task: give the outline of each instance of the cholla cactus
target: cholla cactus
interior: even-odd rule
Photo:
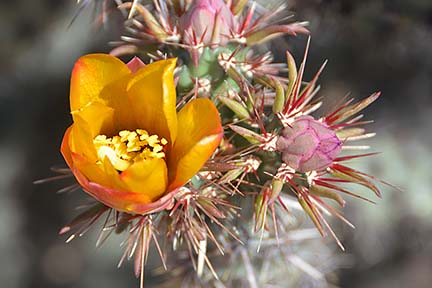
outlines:
[[[330,212],[352,227],[338,210],[322,200],[329,197],[343,208],[345,201],[340,194],[347,194],[371,201],[336,185],[340,183],[355,183],[368,187],[379,197],[379,190],[372,182],[374,177],[348,167],[344,161],[374,154],[342,155],[343,150],[367,148],[362,146],[349,146],[348,142],[375,136],[360,126],[368,123],[356,115],[379,97],[379,92],[353,105],[352,99],[335,108],[333,112],[321,117],[314,116],[322,101],[314,99],[318,92],[317,80],[324,67],[308,83],[303,80],[307,51],[299,70],[291,54],[287,51],[287,63],[274,63],[271,53],[258,54],[253,47],[277,36],[307,33],[304,22],[284,23],[279,16],[285,9],[284,5],[272,10],[256,6],[256,2],[211,0],[179,1],[115,1],[126,16],[125,25],[129,35],[123,37],[109,55],[95,54],[81,57],[76,63],[72,74],[70,99],[73,124],[65,133],[61,150],[70,170],[64,173],[74,176],[81,187],[97,201],[62,230],[60,234],[71,233],[67,241],[85,233],[100,217],[106,217],[97,245],[102,244],[110,233],[126,233],[125,252],[120,262],[135,256],[135,271],[143,283],[143,271],[152,240],[166,267],[184,247],[188,251],[190,264],[203,284],[208,283],[207,271],[217,280],[238,282],[240,274],[212,267],[213,250],[231,255],[231,262],[240,254],[251,288],[266,284],[266,277],[254,277],[252,263],[259,262],[260,257],[250,260],[250,247],[257,248],[289,238],[295,226],[291,225],[301,216],[293,212],[293,207],[305,211],[323,237],[327,230],[343,248],[324,216]],[[147,56],[153,63],[146,65],[135,56],[127,65],[114,57],[123,54]],[[318,272],[282,248],[288,260],[317,276]],[[158,242],[163,237],[172,247],[162,249]],[[77,185],[64,189],[75,190]],[[259,265],[270,265],[266,260]]]
[[[287,7],[283,4],[273,10],[262,9],[258,12],[256,1],[249,5],[249,1],[240,0],[227,2],[222,0],[176,1],[147,1],[147,4],[136,1],[126,1],[118,7],[122,9],[129,9],[128,18],[126,25],[129,35],[122,38],[122,42],[117,43],[120,47],[114,50],[114,54],[135,52],[147,45],[172,46],[173,53],[176,48],[188,49],[194,58],[202,53],[204,47],[220,48],[230,43],[245,46],[250,46],[262,43],[270,39],[284,34],[295,35],[299,33],[308,33],[304,26],[306,22],[296,22],[288,24],[278,24],[278,17]]]
[[[320,108],[322,102],[313,100],[320,88],[315,85],[325,65],[325,63],[312,80],[301,88],[307,52],[298,73],[292,56],[287,53],[290,80],[286,88],[277,80],[272,79],[275,91],[275,97],[270,115],[265,114],[265,109],[258,110],[255,106],[252,111],[256,116],[248,119],[249,127],[257,126],[259,131],[236,125],[230,125],[231,129],[258,146],[261,151],[269,153],[279,152],[280,162],[273,162],[273,167],[280,167],[273,172],[266,171],[271,177],[271,183],[263,188],[261,194],[256,201],[256,229],[261,231],[265,228],[267,205],[273,211],[276,199],[285,188],[296,195],[300,204],[324,237],[326,227],[342,249],[342,245],[324,217],[325,214],[332,213],[350,226],[355,227],[342,216],[340,212],[322,200],[322,198],[329,198],[337,202],[341,207],[345,206],[345,201],[338,192],[346,194],[372,202],[371,200],[351,192],[337,185],[339,183],[354,183],[362,185],[373,191],[377,196],[381,197],[379,190],[370,180],[377,180],[372,176],[345,166],[342,162],[356,158],[372,155],[376,153],[343,156],[339,154],[342,150],[363,150],[369,148],[364,146],[350,146],[344,144],[349,142],[373,137],[375,133],[366,133],[364,128],[358,127],[369,123],[369,121],[359,121],[364,115],[356,115],[379,97],[380,93],[375,93],[362,101],[353,104],[351,99],[337,107],[327,115],[318,119],[313,118],[311,114]],[[273,129],[272,133],[268,132],[268,126]],[[265,123],[262,119],[268,119]]]

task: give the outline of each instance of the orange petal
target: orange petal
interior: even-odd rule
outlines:
[[[106,158],[103,164],[96,164],[90,162],[82,156],[72,152],[71,154],[74,164],[73,172],[80,185],[91,195],[103,203],[117,210],[132,213],[141,213],[158,208],[157,205],[152,203],[157,201],[164,193],[166,189],[167,179],[167,168],[164,160],[160,159],[139,162],[131,166],[120,175]]]
[[[186,183],[192,177],[197,173],[219,145],[223,135],[223,129],[218,111],[213,103],[209,99],[201,98],[192,101],[185,105],[178,114],[178,121],[179,125],[177,139],[172,150],[169,155],[169,169],[170,183],[168,191],[179,187]]]
[[[69,148],[72,153],[75,153],[80,155],[89,161],[95,163],[98,159],[97,155],[96,150],[93,143],[93,138],[91,134],[87,124],[83,125],[79,125],[73,124],[71,127],[71,131],[69,137]]]
[[[171,193],[166,196],[153,203],[149,203],[149,197],[146,195],[119,189],[111,188],[89,180],[81,171],[75,168],[73,172],[77,180],[85,191],[102,203],[119,211],[131,213],[141,214],[154,212],[162,210],[170,204],[173,196]],[[168,198],[169,195],[172,198]]]
[[[158,135],[166,139],[171,143],[175,141],[177,130],[176,103],[176,93],[173,74],[176,66],[176,59],[169,59],[167,60],[157,61],[142,68],[136,73],[132,77],[128,84],[128,95],[135,118],[138,124],[139,128],[146,129],[149,133]]]
[[[132,213],[141,213],[149,208],[147,204],[154,202],[163,195],[166,189],[167,179],[167,168],[164,160],[158,159],[138,162],[136,163],[120,174],[114,169],[107,158],[102,165],[92,164],[84,161],[80,162],[79,155],[76,155],[75,161],[77,169],[74,174],[84,189],[97,199],[107,205],[120,211]]]
[[[167,170],[165,162],[160,159],[156,159],[147,163],[137,163],[119,175],[112,166],[109,161],[105,161],[103,165],[89,162],[84,156],[71,152],[68,143],[72,128],[71,126],[66,132],[63,141],[61,151],[77,180],[84,190],[102,203],[119,211],[138,214],[153,213],[164,209],[171,205],[175,191],[162,196],[166,189],[167,179]],[[136,193],[141,191],[145,193]]]
[[[138,214],[145,214],[157,212],[172,206],[174,196],[177,191],[175,190],[165,195],[156,201],[154,202],[149,202],[149,198],[147,195],[106,187],[94,182],[90,182],[86,177],[82,175],[80,171],[76,170],[74,173],[78,181],[85,191],[104,204],[119,211]]]
[[[96,164],[95,162],[91,162],[80,154],[74,153],[72,151],[72,158],[74,162],[74,166],[75,170],[79,170],[89,181],[98,183],[103,186],[111,187],[112,180],[110,179],[109,175],[105,172],[103,164]]]
[[[154,200],[158,198],[164,194],[166,190],[168,180],[166,163],[163,159],[159,159],[155,158],[155,159],[141,161],[137,162],[132,165],[126,170],[120,174],[120,178],[127,186],[129,191],[133,191],[137,193],[146,195],[149,199],[149,202]]]
[[[79,110],[72,113],[74,123],[72,126],[69,138],[69,150],[82,156],[90,162],[95,163],[98,159],[96,151],[93,142],[94,137],[100,134],[111,133],[113,125],[113,109],[105,106],[99,103],[92,103]]]
[[[137,124],[135,118],[134,113],[131,113],[131,107],[133,106],[129,100],[126,90],[130,77],[128,76],[113,82],[109,84],[101,91],[100,95],[100,99],[104,101],[105,105],[110,107],[114,109],[114,128],[116,132],[123,130],[134,130],[140,128]]]
[[[115,57],[105,54],[89,54],[78,59],[74,66],[71,77],[70,100],[71,112],[79,109],[91,102],[100,102],[106,104],[106,100],[101,99],[101,91],[108,85],[130,74],[130,70],[122,61]],[[117,95],[116,96],[121,97],[121,95]]]
[[[81,125],[87,129],[93,139],[95,136],[103,134],[104,135],[109,135],[113,133],[114,123],[114,109],[106,106],[103,104],[95,102],[92,102],[78,110],[72,111],[72,115],[75,125]]]
[[[69,147],[70,139],[70,135],[72,130],[72,126],[74,125],[71,125],[65,132],[61,145],[61,153],[65,160],[68,166],[72,169],[73,167],[73,162],[70,149]]]
[[[110,183],[106,176],[107,176],[102,166],[90,161],[83,155],[76,153],[72,152],[70,148],[71,135],[73,131],[73,125],[71,125],[65,133],[62,143],[61,148],[61,152],[67,164],[73,173],[76,175],[78,170],[88,178],[102,185],[107,185]],[[76,180],[79,180],[78,176]]]

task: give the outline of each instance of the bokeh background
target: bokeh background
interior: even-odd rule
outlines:
[[[312,75],[326,58],[329,63],[321,79],[322,94],[330,103],[349,92],[358,100],[379,89],[384,95],[366,111],[367,117],[377,121],[368,127],[379,134],[370,141],[374,151],[383,151],[378,157],[356,161],[352,165],[401,187],[402,193],[382,185],[383,197],[376,206],[349,198],[345,213],[356,226],[355,231],[335,224],[348,251],[344,253],[334,249],[334,259],[342,259],[334,268],[339,279],[331,284],[343,287],[431,287],[432,279],[432,176],[432,124],[432,0],[299,0],[287,1],[299,20],[309,20],[312,34],[312,43],[308,60],[308,76]],[[56,195],[55,191],[64,186],[67,182],[50,183],[37,186],[31,184],[34,180],[54,175],[48,167],[63,163],[59,148],[64,131],[71,121],[68,112],[69,75],[74,62],[83,53],[109,51],[108,41],[117,39],[120,32],[112,22],[104,27],[95,25],[91,9],[83,12],[70,24],[77,10],[74,0],[16,0],[0,2],[0,264],[0,286],[9,288],[26,287],[136,287],[138,282],[133,278],[131,263],[118,270],[115,265],[121,254],[118,245],[121,239],[115,238],[100,249],[94,249],[95,233],[91,233],[69,244],[64,244],[65,237],[57,237],[58,230],[76,214],[75,206],[85,203],[87,197],[82,193]],[[270,45],[277,58],[283,60],[285,49],[289,49],[299,60],[303,52],[307,37],[291,38]],[[120,16],[113,13],[113,19]]]

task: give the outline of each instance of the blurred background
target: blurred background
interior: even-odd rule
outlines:
[[[300,0],[288,2],[298,20],[309,20],[312,39],[306,79],[310,78],[326,58],[329,63],[320,81],[322,88],[321,95],[330,102],[349,93],[359,100],[380,89],[384,95],[366,111],[367,118],[376,120],[369,128],[379,134],[370,143],[375,151],[384,152],[379,156],[354,162],[353,166],[401,187],[403,193],[382,185],[383,198],[375,205],[349,198],[344,214],[356,225],[355,231],[334,223],[347,249],[345,253],[334,248],[332,257],[345,259],[333,267],[339,280],[332,280],[332,285],[343,287],[430,287],[432,282],[432,176],[432,124],[432,4],[430,0]],[[0,256],[0,287],[137,287],[130,262],[119,270],[115,266],[122,253],[118,246],[121,239],[113,239],[100,249],[94,249],[95,233],[91,233],[68,244],[64,244],[65,237],[57,236],[57,231],[77,213],[73,208],[87,201],[84,192],[58,196],[55,191],[69,183],[61,181],[37,186],[31,184],[34,180],[54,175],[48,170],[51,166],[64,163],[59,148],[64,131],[71,122],[68,109],[69,77],[74,61],[84,53],[109,51],[108,41],[117,39],[120,34],[113,21],[104,28],[94,23],[91,9],[84,11],[70,24],[77,12],[75,1],[62,0],[17,1],[0,1]],[[278,60],[283,61],[285,49],[289,49],[299,60],[304,50],[306,37],[289,38],[272,46]],[[155,256],[152,266],[161,266]],[[113,20],[121,15],[113,14]]]

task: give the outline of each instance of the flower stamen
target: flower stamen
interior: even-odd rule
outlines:
[[[138,161],[156,158],[165,158],[164,147],[168,142],[165,138],[159,139],[159,135],[149,135],[147,131],[142,129],[137,129],[134,131],[124,130],[120,131],[118,135],[109,138],[105,135],[99,135],[94,138],[93,143],[95,146],[99,159],[98,163],[102,163],[107,157],[116,170],[121,171],[125,171],[129,166]]]

